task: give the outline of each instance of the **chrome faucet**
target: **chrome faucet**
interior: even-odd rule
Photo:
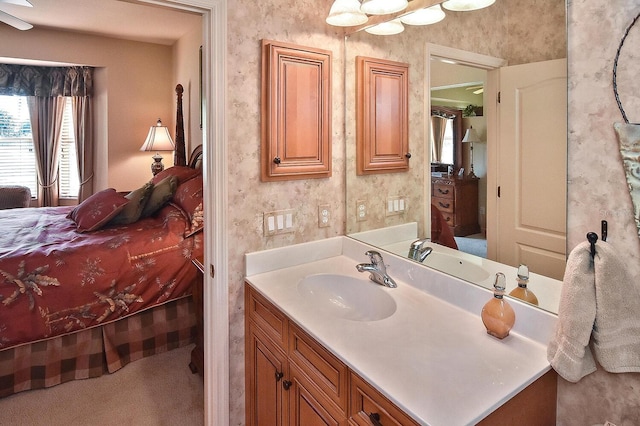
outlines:
[[[382,255],[376,251],[370,250],[364,253],[371,259],[369,264],[364,263],[356,265],[357,270],[360,272],[370,272],[369,279],[378,284],[391,288],[395,288],[398,286],[393,279],[386,273],[386,266],[383,261]]]
[[[411,244],[408,256],[411,259],[418,261],[422,263],[426,258],[433,250],[433,248],[429,246],[424,246],[430,239],[420,239],[415,241]]]

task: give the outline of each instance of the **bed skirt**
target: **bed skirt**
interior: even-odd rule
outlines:
[[[5,397],[23,391],[50,387],[73,380],[98,377],[108,373],[113,373],[133,361],[194,343],[196,334],[196,320],[194,304],[191,296],[187,296],[101,326],[49,339],[10,348],[0,351],[0,397]],[[190,359],[185,359],[185,368],[189,363]]]

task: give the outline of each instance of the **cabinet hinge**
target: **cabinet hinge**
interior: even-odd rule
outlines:
[[[501,101],[501,92],[498,92],[497,97],[497,102],[500,103]]]
[[[501,194],[501,188],[499,185],[497,188],[497,197],[500,198]]]

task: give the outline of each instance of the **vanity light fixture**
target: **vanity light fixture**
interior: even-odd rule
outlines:
[[[394,13],[399,12],[407,8],[408,4],[408,0],[363,0],[360,10],[366,14],[375,15],[382,15]]]
[[[402,23],[399,18],[393,20],[381,23],[365,29],[365,31],[371,34],[378,35],[393,35],[398,34],[404,31],[404,27]]]
[[[327,23],[334,26],[355,26],[365,24],[368,20],[368,16],[360,10],[360,4],[359,0],[335,0],[331,7],[330,12],[326,20]]]
[[[174,143],[166,126],[163,126],[161,121],[159,118],[155,126],[151,126],[149,132],[145,141],[139,151],[156,151],[156,154],[152,157],[154,161],[151,165],[151,171],[154,176],[165,168],[162,162],[162,157],[159,153],[159,151],[173,151],[175,147]]]
[[[437,4],[430,7],[420,9],[406,15],[400,17],[401,22],[408,25],[429,25],[434,24],[441,21],[445,18],[445,13],[442,9],[439,4]]]
[[[495,3],[495,0],[447,0],[442,3],[442,7],[448,10],[453,11],[471,11],[481,9],[490,6]]]
[[[481,142],[481,141],[475,129],[471,126],[466,132],[464,137],[461,143],[470,143],[470,170],[467,178],[478,178],[474,173],[473,158],[473,143],[476,142]]]

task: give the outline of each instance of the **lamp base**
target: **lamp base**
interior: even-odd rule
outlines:
[[[163,170],[164,170],[164,166],[162,162],[163,157],[157,153],[152,157],[154,161],[151,165],[151,169],[152,173],[154,176],[156,175]]]

